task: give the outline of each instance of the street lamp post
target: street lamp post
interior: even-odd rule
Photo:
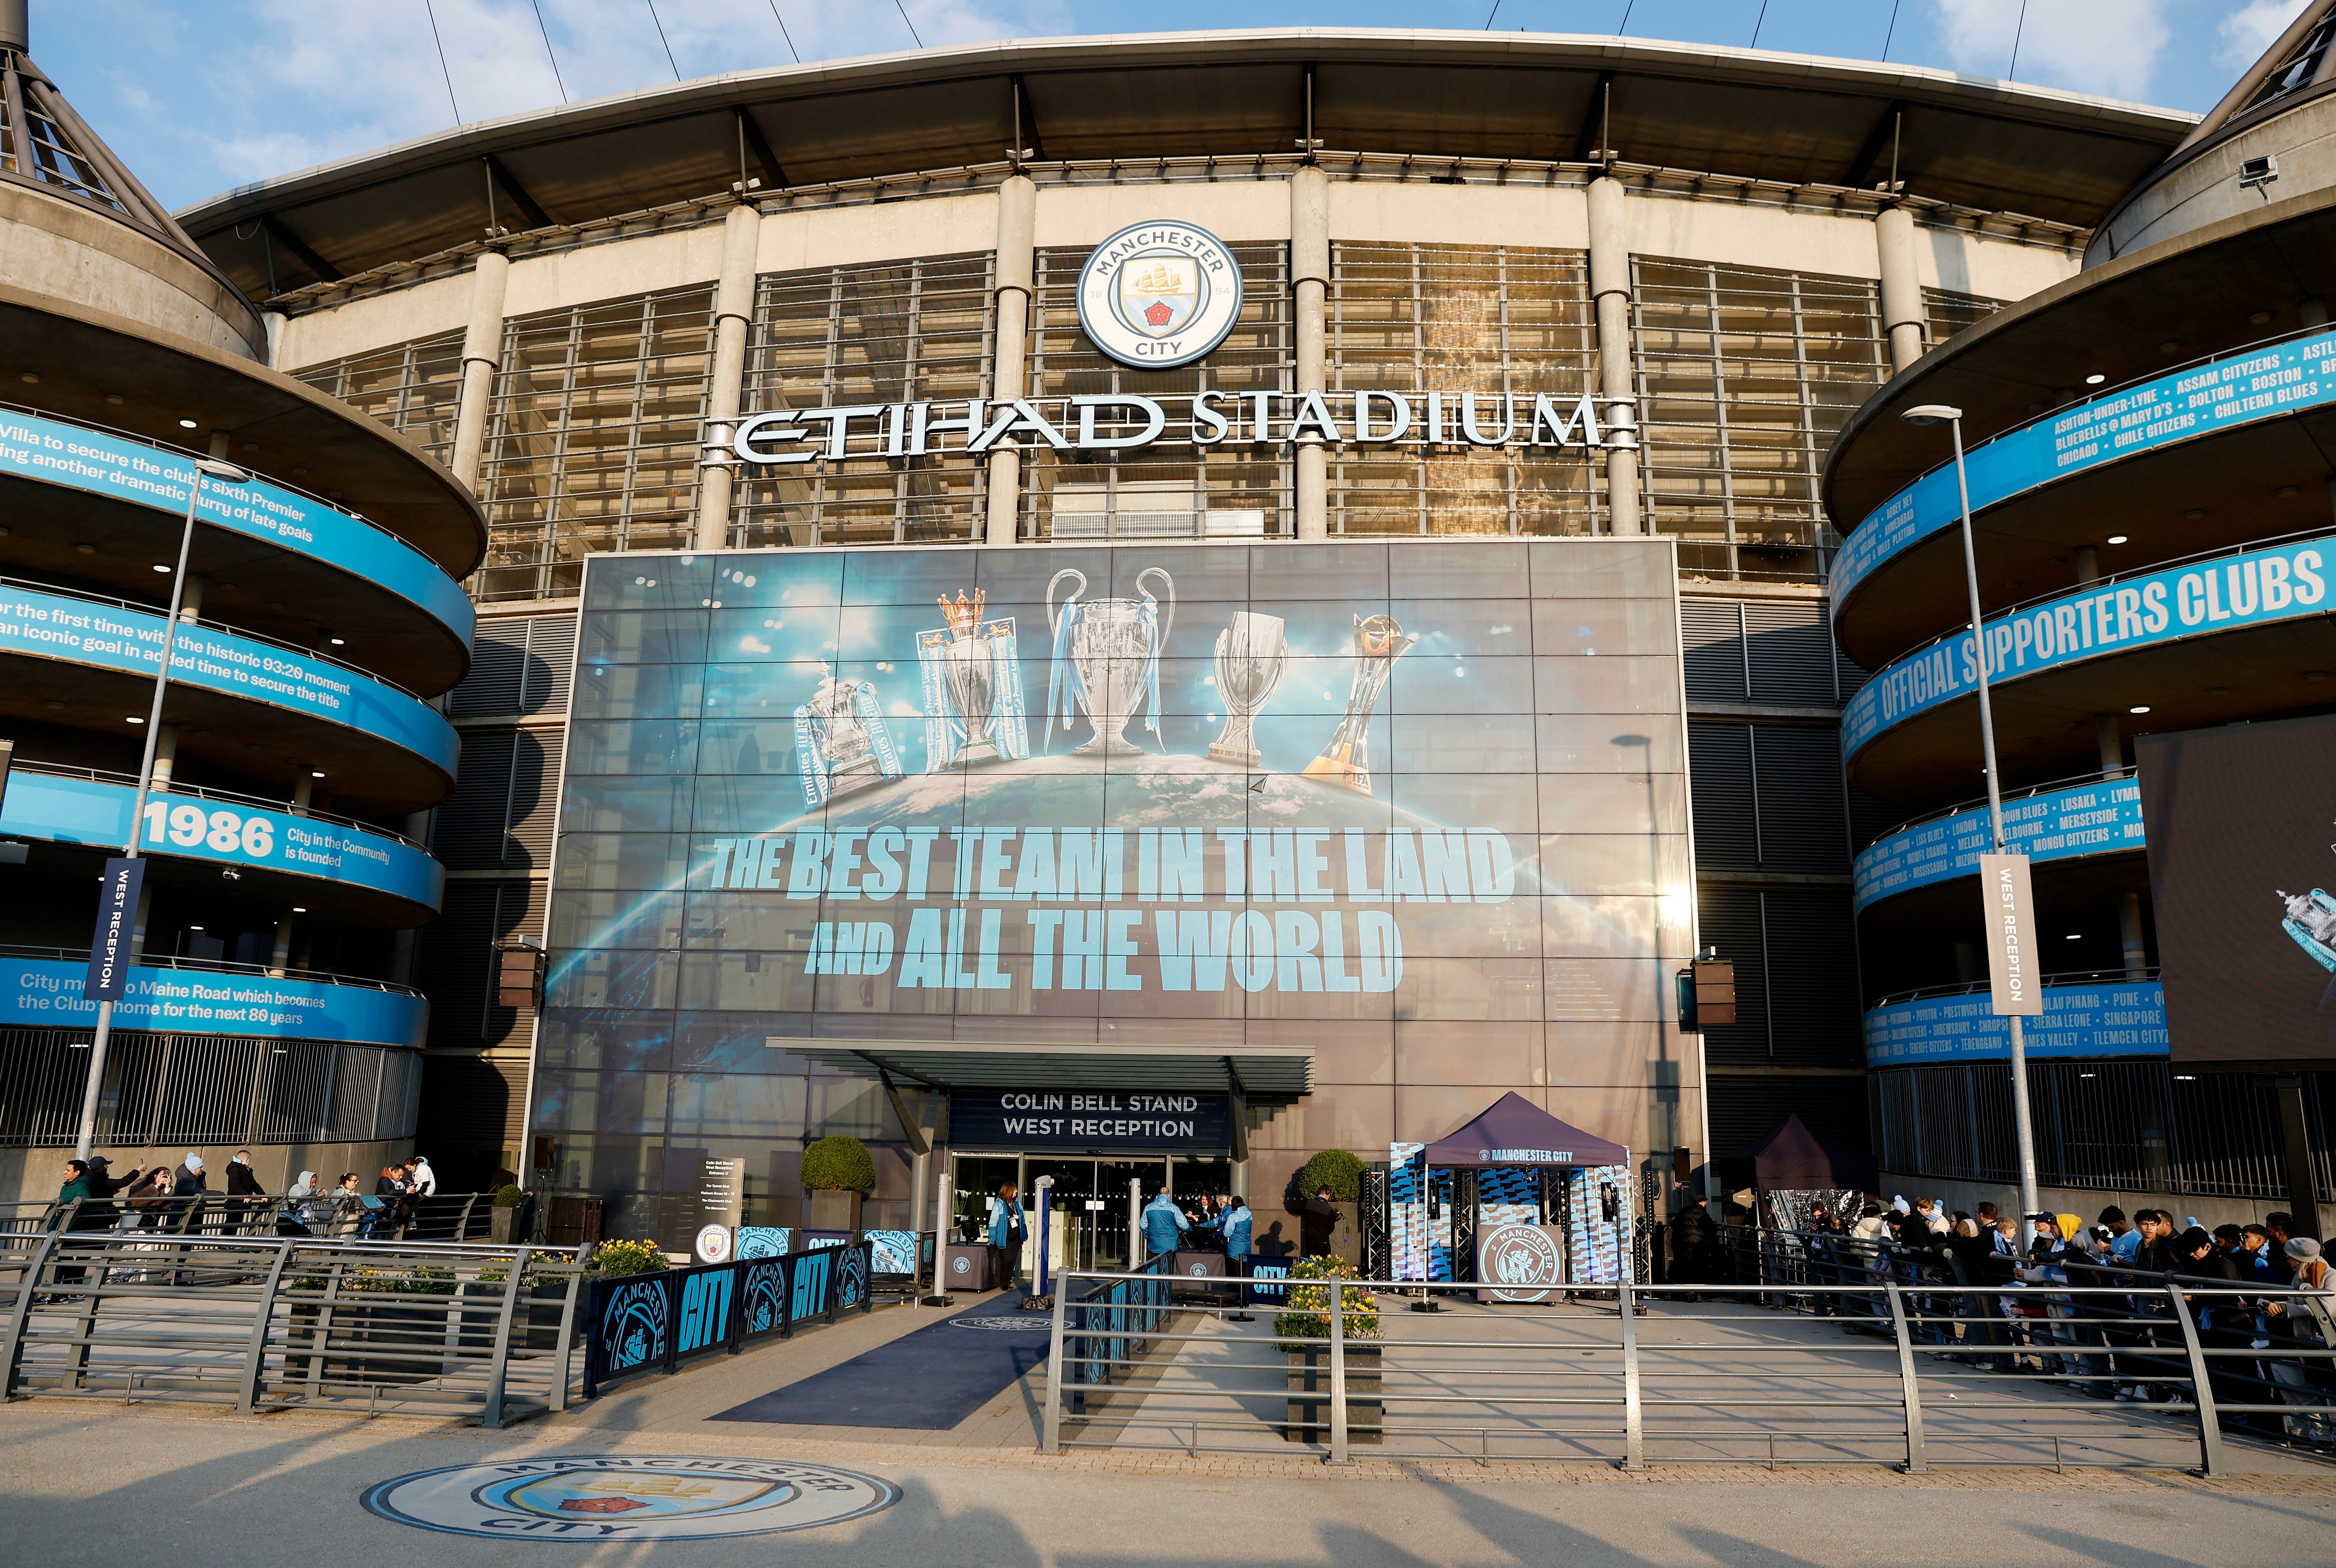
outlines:
[[[1945,423],[1951,430],[1959,495],[1961,535],[1971,624],[1973,634],[1978,696],[1992,851],[2000,856],[2007,851],[1989,682],[1982,613],[1976,570],[1975,545],[1959,408],[1942,404],[1922,405],[1903,411],[1901,418],[1920,427]],[[2038,1180],[2022,1018],[2018,1013],[2006,1014],[2023,1221],[2039,1211]]]
[[[139,859],[143,816],[151,784],[167,687],[181,609],[201,484],[206,476],[222,483],[245,483],[251,476],[243,469],[212,458],[192,458],[193,464],[161,655],[145,729],[144,747],[123,859]],[[114,1004],[111,999],[100,999],[76,1142],[76,1157],[86,1160],[92,1153]]]

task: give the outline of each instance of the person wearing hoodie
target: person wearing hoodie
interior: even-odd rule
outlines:
[[[204,1222],[205,1199],[209,1192],[205,1163],[198,1152],[190,1151],[173,1174],[172,1196],[184,1202],[175,1228],[184,1232],[210,1232]]]
[[[1142,1224],[1147,1252],[1151,1255],[1174,1251],[1190,1223],[1163,1185],[1142,1213]]]

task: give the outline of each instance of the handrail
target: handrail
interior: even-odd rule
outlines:
[[[2086,597],[2125,581],[2207,560],[2292,541],[2336,539],[2336,534],[2324,526],[2220,546],[2185,556],[2163,559],[2098,578],[2090,582],[2064,586],[1984,612],[1985,621],[1990,625],[2036,607],[2066,599]],[[1897,665],[1971,631],[1968,621],[1887,656],[1871,674],[1877,678]],[[1992,671],[1989,678],[1997,681],[2011,678],[2002,671]]]
[[[146,953],[132,959],[131,968],[159,968],[195,972],[223,973],[335,985],[420,998],[426,994],[416,988],[388,981],[327,971],[286,969],[280,970],[271,966],[173,957]],[[0,957],[86,962],[87,950],[0,943]]]
[[[155,794],[163,793],[262,807],[287,814],[325,822],[394,841],[424,853],[430,852],[424,845],[399,833],[355,819],[260,795],[187,784],[174,779],[155,784]],[[18,758],[12,765],[14,771],[133,787],[140,782],[135,774]]]
[[[2091,983],[2146,983],[2158,979],[2162,971],[2156,965],[2085,971],[2069,971],[2042,976],[2039,983],[2047,989]],[[1991,989],[1991,980],[1977,980],[1943,986],[1919,988],[1882,997],[1864,1010],[1869,1013],[1883,1008],[1917,1000],[1984,993]]]
[[[2018,802],[2060,790],[2137,778],[2137,767],[2126,766],[2114,770],[2104,770],[2074,775],[2004,793],[2000,798],[2006,808]],[[1878,833],[1856,852],[1861,854],[1886,839],[1932,823],[1944,820],[1989,804],[1988,796],[1981,795],[1913,817]]]
[[[389,677],[337,657],[226,623],[182,616],[181,622],[269,646],[306,658],[315,658],[394,690],[426,706],[430,700]],[[0,585],[72,599],[78,601],[104,604],[165,621],[170,619],[168,607],[113,596],[92,593],[48,582],[0,576]]]

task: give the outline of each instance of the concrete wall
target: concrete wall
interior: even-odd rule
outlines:
[[[2193,1216],[2209,1230],[2224,1223],[2244,1224],[2261,1221],[2267,1213],[2290,1207],[2285,1198],[2261,1200],[2163,1193],[2114,1192],[2039,1186],[2039,1205],[2053,1213],[2075,1213],[2089,1225],[2105,1207],[2114,1204],[2130,1215],[2138,1208],[2164,1209],[2174,1215],[2178,1227]],[[1996,1184],[1919,1177],[1884,1171],[1881,1174],[1881,1194],[1885,1202],[1901,1193],[1911,1202],[1920,1194],[1941,1199],[1948,1210],[1975,1213],[1981,1202],[1995,1203],[2000,1214],[2016,1215],[2020,1208],[2017,1183]]]
[[[2087,253],[2087,265],[2096,265],[2214,222],[2324,189],[2336,181],[2336,96],[2321,96],[2207,149],[2142,191],[2097,234]],[[2263,190],[2239,188],[2237,172],[2244,161],[2269,154],[2276,160],[2280,178]]]
[[[250,359],[266,358],[266,335],[258,317],[226,283],[139,229],[19,184],[0,183],[0,253],[9,286],[114,315]]]

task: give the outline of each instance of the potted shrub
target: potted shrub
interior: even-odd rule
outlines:
[[[516,1184],[507,1184],[499,1190],[493,1197],[491,1222],[491,1241],[509,1244],[520,1239],[518,1221],[521,1215],[526,1193]]]
[[[833,1135],[819,1139],[806,1147],[801,1161],[801,1182],[810,1195],[809,1230],[858,1232],[862,1198],[874,1188],[873,1163],[865,1145],[853,1136]]]
[[[590,1254],[590,1267],[600,1274],[613,1276],[661,1271],[670,1267],[667,1258],[657,1243],[645,1240],[612,1240],[600,1242]]]
[[[1305,1207],[1324,1186],[1329,1188],[1332,1209],[1327,1240],[1327,1254],[1359,1265],[1361,1260],[1358,1215],[1361,1180],[1366,1169],[1364,1162],[1348,1150],[1333,1148],[1317,1153],[1299,1172],[1296,1181],[1299,1213],[1305,1214]]]
[[[1330,1320],[1331,1290],[1340,1292],[1347,1419],[1350,1444],[1379,1444],[1382,1440],[1380,1320],[1375,1295],[1358,1287],[1330,1282],[1358,1278],[1357,1266],[1340,1258],[1319,1256],[1302,1259],[1291,1268],[1284,1309],[1274,1317],[1274,1333],[1278,1338],[1319,1340],[1319,1344],[1287,1346],[1289,1394],[1284,1440],[1329,1442],[1331,1379]]]

